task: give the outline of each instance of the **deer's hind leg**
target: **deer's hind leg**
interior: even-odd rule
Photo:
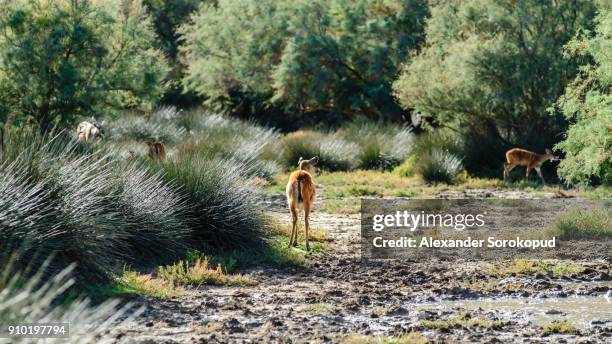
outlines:
[[[310,250],[309,245],[309,217],[311,209],[311,204],[309,203],[305,203],[304,213],[305,231],[305,236],[306,250],[308,251]]]
[[[289,242],[289,247],[291,247],[297,245],[297,233],[298,214],[298,210],[295,206],[290,206],[290,210],[292,217],[292,229]]]

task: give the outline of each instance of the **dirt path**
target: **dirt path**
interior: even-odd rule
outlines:
[[[269,268],[256,268],[246,272],[261,283],[253,287],[203,287],[190,289],[184,297],[174,300],[141,299],[147,309],[131,327],[114,330],[119,343],[148,342],[197,342],[216,343],[239,342],[341,342],[348,334],[398,336],[414,330],[433,342],[492,342],[507,340],[526,342],[568,341],[573,342],[610,342],[612,338],[612,308],[603,296],[611,289],[610,267],[603,262],[583,262],[586,268],[583,273],[564,278],[541,274],[531,277],[508,276],[501,278],[491,275],[485,262],[443,262],[437,261],[406,263],[389,261],[364,264],[359,261],[359,214],[345,215],[314,213],[313,225],[328,230],[332,248],[309,258],[311,268],[282,270]],[[550,300],[567,299],[579,295],[579,306],[591,302],[602,307],[586,307],[603,311],[602,315],[596,312],[578,334],[545,335],[535,316],[531,319],[522,302],[526,300]],[[452,300],[469,300],[474,298],[516,300],[516,307],[502,308],[456,304]],[[273,197],[269,202],[269,212],[276,218],[289,220],[281,201]],[[566,309],[546,308],[551,317],[573,314],[571,305]]]

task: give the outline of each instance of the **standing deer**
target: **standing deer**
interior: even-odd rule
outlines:
[[[306,161],[300,157],[298,162],[299,170],[291,173],[286,189],[287,200],[290,212],[292,216],[292,230],[289,243],[289,247],[293,246],[297,246],[297,240],[298,232],[297,228],[298,222],[298,218],[300,210],[304,209],[305,235],[306,248],[309,252],[309,218],[313,203],[315,199],[316,191],[313,176],[317,170],[315,166],[319,161],[319,157],[314,157]]]
[[[526,177],[528,178],[532,169],[535,169],[541,179],[543,184],[546,184],[541,172],[541,165],[548,160],[555,161],[560,160],[550,149],[546,149],[545,154],[539,154],[526,150],[518,148],[513,148],[506,152],[506,162],[504,162],[504,180],[506,180],[510,171],[517,166],[526,166]]]

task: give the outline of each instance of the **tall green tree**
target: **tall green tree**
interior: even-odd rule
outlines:
[[[306,114],[319,111],[340,113],[346,115],[364,115],[378,119],[397,119],[406,113],[395,102],[391,94],[391,85],[401,62],[409,58],[409,52],[422,42],[424,21],[429,11],[424,0],[393,0],[271,1],[237,1],[223,0],[216,6],[203,6],[190,24],[182,28],[185,39],[184,51],[188,67],[184,82],[187,88],[206,96],[212,105],[234,105],[233,96],[248,97],[269,104],[280,104],[288,110]]]
[[[557,104],[571,123],[566,133],[565,139],[555,147],[561,149],[566,155],[559,165],[559,175],[568,182],[576,184],[585,184],[594,179],[608,185],[612,184],[612,29],[612,5],[600,1],[601,8],[597,20],[597,26],[594,32],[585,32],[580,36],[570,42],[566,47],[567,58],[579,58],[586,62],[573,82],[568,85],[564,94]]]
[[[107,113],[119,108],[151,108],[164,90],[164,79],[167,69],[164,56],[155,48],[155,37],[150,18],[138,0],[115,1],[111,0],[0,0],[0,101],[3,105],[3,116],[12,113],[17,119],[37,122],[44,131],[52,125],[64,126],[72,123],[77,116],[90,116]]]
[[[174,104],[183,107],[194,105],[201,102],[201,99],[192,93],[184,93],[181,81],[184,75],[184,71],[185,67],[179,57],[180,36],[177,29],[190,18],[188,17],[193,14],[203,2],[212,5],[216,4],[216,0],[143,0],[143,3],[146,7],[151,15],[155,30],[158,36],[157,45],[164,53],[168,59],[170,67],[168,87],[161,101],[168,104]]]
[[[499,168],[505,150],[513,145],[541,151],[559,141],[560,135],[567,123],[558,111],[550,116],[547,110],[561,95],[566,84],[576,75],[578,60],[564,58],[562,48],[581,28],[591,28],[595,10],[594,4],[587,0],[566,1],[540,0],[461,0],[440,2],[432,7],[432,14],[426,29],[426,46],[419,55],[409,61],[394,86],[399,101],[407,108],[415,109],[438,125],[449,127],[462,133],[466,140],[467,167],[473,171],[488,167]]]

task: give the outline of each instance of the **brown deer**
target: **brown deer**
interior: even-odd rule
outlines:
[[[156,160],[165,160],[166,156],[166,152],[164,144],[159,141],[152,142],[150,141],[144,141],[145,144],[148,145],[148,154],[151,159]]]
[[[546,149],[545,154],[538,154],[524,149],[514,148],[506,152],[506,162],[504,162],[504,180],[506,180],[510,171],[517,166],[526,166],[526,177],[528,178],[532,169],[535,169],[541,179],[543,184],[546,184],[541,172],[541,165],[548,160],[555,161],[560,160],[550,149]]]
[[[289,243],[289,247],[293,246],[297,246],[297,240],[298,232],[297,228],[298,222],[298,217],[301,210],[304,210],[305,236],[306,249],[309,251],[309,218],[316,195],[316,191],[313,177],[317,170],[316,165],[319,161],[319,157],[314,157],[308,160],[300,158],[298,162],[299,170],[291,173],[286,189],[287,200],[289,209],[292,216],[292,230]]]

